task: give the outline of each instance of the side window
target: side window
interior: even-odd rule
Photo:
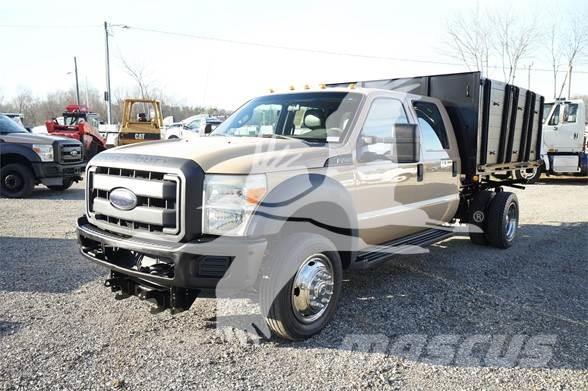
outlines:
[[[564,118],[564,123],[575,123],[576,121],[577,116],[578,104],[569,103],[564,105],[564,113],[563,120]]]
[[[449,149],[449,144],[447,134],[442,117],[436,105],[429,102],[414,102],[413,105],[417,116],[418,122],[422,132],[423,140],[422,144],[425,151],[437,151]]]
[[[380,160],[391,160],[394,145],[390,142],[394,136],[394,124],[408,124],[408,119],[402,103],[396,99],[384,98],[377,98],[372,104],[369,111],[362,130],[360,140],[361,145],[359,149],[360,159],[365,161]],[[370,158],[361,158],[369,153]],[[367,138],[371,141],[366,142]]]
[[[186,127],[189,129],[194,130],[199,129],[201,124],[201,122],[200,118],[189,123]]]
[[[560,105],[557,105],[554,110],[552,115],[548,123],[548,125],[558,125],[560,121]]]

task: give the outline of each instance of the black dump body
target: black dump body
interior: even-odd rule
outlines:
[[[541,133],[544,98],[536,93],[508,84],[481,77],[480,71],[463,73],[423,76],[418,77],[349,82],[328,84],[329,87],[345,87],[353,84],[358,87],[386,89],[437,98],[442,102],[448,113],[454,129],[462,162],[461,167],[462,175],[488,174],[493,172],[537,165],[540,159]]]

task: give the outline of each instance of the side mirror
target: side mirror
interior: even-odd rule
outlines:
[[[398,163],[414,163],[419,161],[420,155],[420,141],[418,137],[417,126],[416,124],[395,124],[394,129],[394,136],[395,141],[394,145],[393,156]]]
[[[364,162],[379,160],[388,160],[397,163],[414,163],[419,161],[420,155],[420,141],[418,137],[417,124],[395,124],[392,130],[390,137],[362,136],[359,143],[360,148],[379,144],[383,146],[369,149],[364,148],[361,152],[360,160]],[[380,149],[386,153],[384,154],[374,151]]]

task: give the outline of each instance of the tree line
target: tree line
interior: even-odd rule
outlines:
[[[48,94],[44,97],[35,96],[30,89],[21,89],[15,96],[9,99],[0,96],[0,113],[9,112],[22,113],[24,126],[31,127],[43,125],[45,121],[61,116],[67,105],[76,103],[76,93],[75,89],[57,91]],[[213,107],[192,106],[172,103],[170,99],[163,98],[159,95],[152,95],[161,101],[163,117],[172,116],[176,122],[193,115],[205,113],[216,116],[226,116],[231,113],[226,110]],[[107,121],[106,107],[102,93],[95,89],[90,89],[86,91],[82,89],[80,93],[80,104],[87,104],[90,110],[99,114],[101,120]],[[126,93],[121,90],[113,91],[112,114],[112,122],[117,124],[120,120],[123,100],[127,97],[137,97],[136,93]]]
[[[535,60],[542,58],[547,60],[541,62],[550,64],[553,90],[553,98],[569,97],[573,80],[573,69],[588,53],[588,9],[579,3],[576,8],[569,10],[567,14],[559,16],[558,3],[553,3],[553,10],[546,17],[540,18],[532,12],[517,13],[511,8],[498,7],[498,9],[483,7],[476,3],[475,7],[456,14],[447,22],[448,50],[451,56],[461,61],[471,70],[477,70],[487,77],[491,71],[502,74],[503,81],[512,84],[517,76],[517,71],[530,76]],[[526,86],[531,80],[524,80],[517,84]]]

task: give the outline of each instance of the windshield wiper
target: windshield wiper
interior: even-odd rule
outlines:
[[[324,138],[314,137],[304,137],[290,136],[290,138],[294,139],[299,140],[317,143],[327,143],[327,140]]]
[[[263,134],[256,137],[268,138],[272,138],[287,139],[291,139],[295,137],[293,137],[280,134]]]

